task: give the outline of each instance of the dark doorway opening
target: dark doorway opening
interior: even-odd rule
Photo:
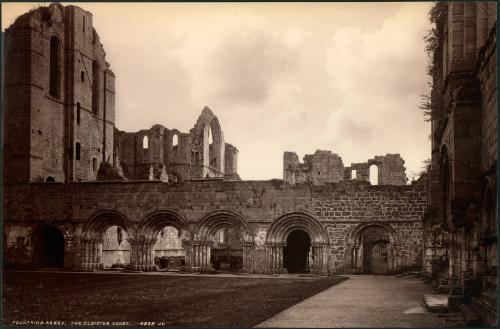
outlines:
[[[284,249],[284,266],[289,273],[303,273],[308,272],[309,268],[308,259],[311,242],[309,235],[305,232],[301,230],[297,230],[290,233],[287,238],[287,243]]]
[[[63,267],[64,263],[64,237],[58,229],[52,226],[44,226],[37,231],[34,237],[33,246],[34,265],[38,267],[53,268]]]
[[[370,274],[387,274],[389,271],[389,242],[390,242],[388,234],[384,229],[377,227],[369,227],[363,231],[361,239],[363,247],[363,273]]]

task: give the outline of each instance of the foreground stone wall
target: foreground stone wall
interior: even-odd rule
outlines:
[[[210,247],[217,230],[228,227],[236,229],[243,247],[244,271],[264,273],[283,271],[283,253],[289,233],[298,229],[305,231],[311,238],[311,272],[363,272],[353,261],[362,243],[360,239],[364,229],[374,225],[385,230],[389,237],[391,272],[420,266],[422,255],[422,220],[425,209],[425,192],[421,186],[372,186],[363,182],[345,182],[321,186],[303,185],[290,186],[280,181],[248,181],[232,182],[217,180],[204,180],[170,184],[159,182],[125,182],[11,185],[5,186],[4,201],[4,224],[6,239],[6,263],[15,266],[35,266],[34,240],[37,230],[48,225],[56,227],[65,238],[64,263],[66,268],[99,268],[103,236],[110,226],[120,226],[126,232],[130,250],[131,265],[143,270],[154,269],[152,255],[158,234],[163,227],[171,226],[181,231],[182,245],[186,253],[186,262],[194,271],[210,267]]]

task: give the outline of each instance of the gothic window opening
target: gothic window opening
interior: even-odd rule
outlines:
[[[61,81],[61,69],[62,59],[61,61],[62,54],[62,50],[61,43],[57,37],[53,36],[50,40],[50,54],[49,85],[49,95],[59,98],[60,97]]]
[[[175,153],[178,149],[178,135],[176,134],[174,134],[172,140],[173,150]]]
[[[355,170],[351,170],[351,179],[356,179],[357,177],[357,171]]]
[[[143,139],[143,149],[148,149],[149,145],[148,136],[144,136]]]

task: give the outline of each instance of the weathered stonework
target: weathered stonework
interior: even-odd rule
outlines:
[[[290,271],[319,273],[392,273],[420,267],[422,263],[423,218],[426,208],[426,191],[422,184],[406,185],[403,162],[399,155],[387,155],[345,168],[340,157],[325,150],[305,157],[305,164],[300,164],[295,153],[285,153],[284,180],[258,181],[240,181],[237,171],[237,148],[226,142],[217,118],[206,106],[189,134],[159,125],[135,133],[122,132],[114,127],[114,76],[105,60],[103,48],[92,26],[91,14],[76,7],[53,4],[23,15],[6,31],[5,116],[4,236],[5,266],[33,268],[55,267],[90,270],[126,266],[135,270],[150,271],[163,267],[176,266],[192,271],[208,271],[214,268],[237,270],[252,273],[279,273]],[[370,164],[379,166],[379,186],[368,184]],[[354,180],[346,174],[353,168],[358,168],[360,177]]]
[[[4,225],[7,245],[6,264],[16,265],[37,266],[37,260],[33,258],[33,240],[38,229],[47,225],[54,226],[62,232],[65,240],[64,263],[67,269],[90,268],[103,268],[100,250],[106,230],[113,226],[119,226],[126,232],[127,240],[131,247],[130,264],[145,271],[154,269],[154,245],[158,235],[164,227],[172,227],[184,233],[186,261],[193,268],[210,267],[210,253],[216,232],[221,228],[228,227],[237,230],[240,244],[247,256],[243,265],[246,271],[262,273],[283,271],[282,254],[289,230],[301,229],[311,236],[312,249],[317,248],[316,260],[321,259],[322,264],[312,263],[310,269],[319,272],[371,272],[356,259],[363,256],[356,251],[363,247],[360,237],[366,228],[377,227],[384,231],[388,238],[384,247],[392,250],[387,257],[386,272],[396,272],[421,266],[422,254],[422,219],[425,209],[425,192],[421,185],[403,186],[372,186],[363,182],[345,182],[320,186],[304,185],[289,186],[280,181],[227,182],[216,180],[207,180],[170,184],[159,182],[102,182],[5,185],[5,212]],[[202,244],[205,249],[195,257],[193,246]],[[141,248],[140,255],[134,249],[138,244]],[[92,253],[92,260],[88,260],[88,253]]]
[[[497,321],[497,207],[497,119],[496,50],[496,2],[466,2],[458,1],[438,4],[435,8],[440,15],[436,22],[436,34],[437,46],[433,54],[433,88],[431,96],[432,106],[432,161],[428,177],[428,210],[424,224],[424,239],[425,249],[424,268],[428,279],[442,292],[451,293],[450,301],[464,303],[463,307],[477,314],[484,325],[496,325]]]
[[[5,97],[4,102],[4,182],[57,181],[82,181],[95,180],[100,163],[107,160],[113,151],[115,78],[106,61],[103,47],[96,32],[92,26],[92,14],[78,7],[53,4],[48,7],[41,7],[21,16],[5,31],[4,38],[5,51],[4,58]]]
[[[283,169],[283,178],[285,182],[292,184],[310,182],[316,185],[320,185],[329,182],[336,182],[354,179],[360,181],[365,181],[370,182],[370,167],[375,165],[378,185],[403,185],[407,184],[407,180],[405,172],[404,161],[399,154],[388,154],[384,156],[376,156],[365,163],[352,163],[350,167],[344,167],[342,160],[338,155],[328,151],[317,150],[313,155],[304,155],[304,162],[301,163],[296,153],[292,152],[284,152]]]
[[[169,129],[158,124],[149,129],[133,133],[123,132],[115,129],[115,154],[119,156],[121,166],[123,167],[125,176],[129,179],[142,180],[167,180],[180,181],[190,179],[199,179],[217,177],[221,177],[228,180],[238,180],[237,165],[237,158],[238,148],[224,142],[224,136],[217,118],[209,108],[205,106],[193,129],[188,133],[182,133],[176,129]],[[161,179],[162,171],[164,171],[165,178]],[[209,138],[213,139],[211,144]]]

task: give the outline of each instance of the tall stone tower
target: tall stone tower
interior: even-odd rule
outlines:
[[[105,59],[105,52],[92,23],[92,14],[78,7],[54,3],[47,7],[40,7],[21,16],[5,31],[4,38],[5,51],[4,56],[5,81],[4,98],[4,182],[55,181],[59,182],[95,180],[101,162],[113,159],[113,141],[115,105],[114,75]]]

